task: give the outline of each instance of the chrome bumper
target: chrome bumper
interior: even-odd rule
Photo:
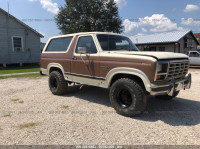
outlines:
[[[168,95],[172,96],[175,91],[185,90],[186,89],[190,89],[192,80],[191,74],[188,75],[188,76],[183,79],[179,80],[176,80],[173,78],[170,83],[166,84],[151,84],[151,90],[150,94],[153,95]]]

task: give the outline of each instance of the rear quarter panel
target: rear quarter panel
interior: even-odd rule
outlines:
[[[63,68],[65,72],[70,72],[71,68],[71,66],[70,65],[74,49],[75,49],[76,44],[77,40],[77,36],[76,35],[73,39],[71,44],[69,48],[66,52],[58,53],[60,52],[45,52],[45,50],[47,46],[44,49],[43,53],[41,54],[40,63],[41,68],[46,69],[47,69],[49,64],[52,63],[56,63],[60,64]]]

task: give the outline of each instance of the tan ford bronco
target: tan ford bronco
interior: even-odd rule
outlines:
[[[168,100],[172,99],[178,95],[180,90],[189,89],[191,85],[191,74],[188,74],[189,62],[188,56],[183,54],[164,52],[141,52],[131,41],[128,37],[113,33],[97,32],[89,32],[85,33],[78,33],[54,37],[49,39],[41,55],[41,74],[49,75],[49,88],[54,95],[60,95],[66,92],[69,84],[76,83],[111,89],[109,95],[111,104],[119,114],[126,116],[133,116],[141,113],[144,111],[147,104],[147,95],[153,95],[159,98]]]

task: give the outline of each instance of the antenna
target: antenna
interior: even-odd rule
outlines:
[[[9,15],[9,0],[7,0],[8,10],[8,17]]]

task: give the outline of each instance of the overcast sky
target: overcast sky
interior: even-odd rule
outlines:
[[[119,7],[119,14],[122,18],[125,29],[124,34],[130,36],[144,34],[151,34],[161,32],[172,31],[193,30],[193,32],[200,32],[200,0],[115,0]],[[58,35],[60,32],[57,27],[54,21],[54,16],[58,13],[59,7],[64,5],[64,0],[4,0],[0,0],[0,7],[4,9],[4,10],[8,10],[8,1],[9,1],[10,13],[19,19],[45,36],[42,40],[42,42],[46,42],[49,37]]]

